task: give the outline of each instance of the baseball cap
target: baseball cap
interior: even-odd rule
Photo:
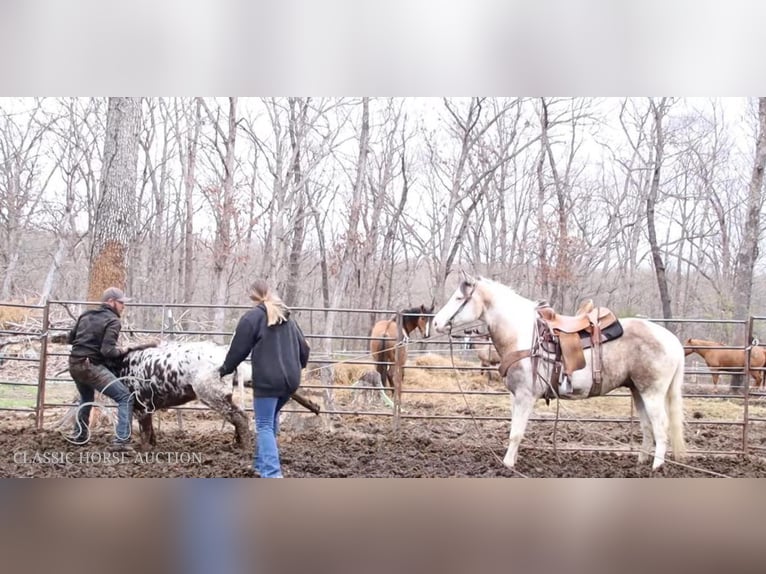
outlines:
[[[110,287],[105,290],[102,295],[101,300],[103,302],[113,299],[123,303],[131,301],[133,299],[126,297],[124,292],[120,289],[116,287]]]

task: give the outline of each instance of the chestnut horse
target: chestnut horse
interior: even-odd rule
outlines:
[[[501,358],[494,346],[491,344],[479,344],[476,353],[476,355],[480,362],[482,368],[481,373],[489,376],[496,366],[501,363]],[[483,335],[479,335],[475,340],[483,343],[492,341],[487,333]]]
[[[605,394],[620,386],[630,388],[640,419],[643,439],[638,461],[647,460],[653,441],[655,444],[653,468],[657,469],[665,462],[668,434],[676,460],[683,459],[685,452],[683,429],[682,388],[684,377],[684,349],[677,337],[665,328],[644,319],[628,318],[621,320],[624,335],[602,345],[601,384],[600,394]],[[510,288],[490,279],[465,275],[450,300],[433,317],[433,325],[437,332],[443,333],[478,320],[486,324],[495,347],[503,360],[500,371],[513,397],[511,425],[508,448],[503,462],[509,469],[515,466],[520,442],[537,399],[543,397],[548,385],[539,372],[534,376],[531,357],[533,348],[540,361],[551,360],[551,356],[539,347],[537,330],[538,304],[519,295]],[[568,399],[588,398],[593,385],[591,348],[584,352],[586,367],[574,372],[572,379],[573,393],[561,397]]]
[[[714,389],[719,382],[720,372],[724,372],[728,369],[737,372],[743,373],[745,366],[745,351],[741,349],[731,349],[709,348],[710,347],[726,347],[723,343],[700,339],[688,338],[685,344],[686,348],[685,352],[686,356],[696,353],[702,357],[711,371]],[[763,367],[766,362],[766,354],[761,347],[753,346],[751,350],[750,361],[750,367],[758,368]],[[750,370],[749,374],[753,378],[756,387],[762,386],[763,371],[755,370]]]
[[[384,386],[394,387],[394,368],[399,370],[401,379],[403,379],[403,369],[407,356],[406,345],[400,345],[398,351],[396,349],[398,338],[397,319],[393,318],[386,320],[381,320],[375,323],[370,334],[370,354],[373,360],[378,362],[375,367]],[[409,334],[417,328],[425,339],[430,336],[431,315],[434,305],[429,308],[422,306],[408,309],[401,311],[403,332],[403,343],[409,343]]]

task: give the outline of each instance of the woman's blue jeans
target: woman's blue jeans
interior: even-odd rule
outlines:
[[[254,399],[255,424],[257,435],[254,467],[259,473],[262,478],[281,478],[282,476],[279,454],[276,437],[279,431],[279,413],[290,397],[259,397]]]

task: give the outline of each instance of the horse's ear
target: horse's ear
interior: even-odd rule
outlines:
[[[469,275],[463,270],[461,269],[460,274],[461,272],[462,282],[466,284],[471,285],[475,284],[475,279],[473,276]]]

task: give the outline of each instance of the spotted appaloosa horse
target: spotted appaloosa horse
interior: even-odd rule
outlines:
[[[396,351],[398,338],[397,319],[393,318],[376,322],[373,327],[370,336],[370,354],[373,361],[378,361],[375,367],[383,384],[394,389],[394,368],[398,369],[403,380],[403,367],[406,362],[407,355],[406,346],[401,344]],[[429,308],[422,305],[419,307],[415,307],[401,311],[403,332],[403,342],[409,342],[409,334],[417,328],[425,339],[430,336],[430,315],[433,311],[434,305]]]
[[[624,335],[602,345],[601,395],[622,385],[630,389],[640,417],[643,439],[638,461],[645,462],[655,441],[653,468],[657,470],[665,461],[669,423],[671,445],[676,459],[682,459],[686,452],[683,435],[682,387],[684,374],[684,348],[674,334],[662,327],[645,319],[627,318],[621,320]],[[477,320],[483,321],[487,325],[493,342],[503,360],[501,374],[514,397],[508,449],[503,462],[512,469],[516,463],[519,445],[535,403],[546,392],[547,382],[540,376],[533,376],[531,358],[526,352],[536,346],[537,303],[518,295],[511,288],[486,278],[465,275],[450,300],[434,316],[433,325],[437,332],[445,332]],[[574,399],[587,398],[593,385],[591,348],[585,351],[586,367],[574,372],[572,379],[573,392],[561,398]],[[506,357],[524,357],[506,365]],[[540,351],[542,361],[551,357]]]
[[[244,448],[248,448],[249,428],[247,415],[233,403],[231,385],[220,379],[217,369],[222,365],[227,351],[227,347],[208,342],[168,343],[156,347],[131,352],[119,363],[110,367],[118,377],[122,378],[134,395],[134,411],[140,427],[142,444],[156,445],[156,441],[152,421],[153,411],[184,404],[197,399],[213,409],[234,426],[236,443]],[[240,385],[251,379],[250,365],[243,363],[235,374]]]

